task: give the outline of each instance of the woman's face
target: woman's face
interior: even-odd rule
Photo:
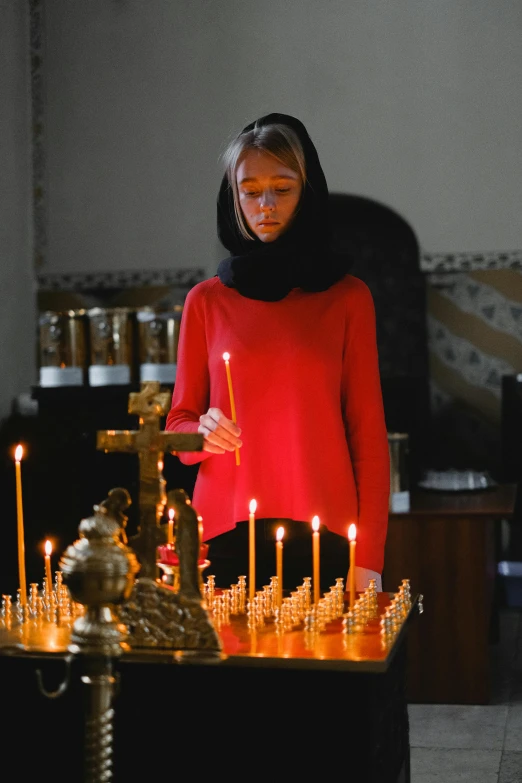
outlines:
[[[284,233],[290,225],[295,214],[302,192],[301,176],[269,154],[259,150],[249,150],[244,154],[236,171],[236,176],[240,205],[247,224],[256,237],[264,242],[272,242]]]

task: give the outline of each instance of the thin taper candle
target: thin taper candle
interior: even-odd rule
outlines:
[[[284,535],[284,529],[282,526],[277,528],[276,539],[276,572],[278,589],[277,602],[278,608],[281,608],[283,591],[283,544],[282,540]]]
[[[255,596],[256,580],[256,563],[255,540],[255,513],[257,506],[256,500],[254,499],[250,501],[249,508],[249,586],[249,598],[252,602]]]
[[[18,556],[20,591],[20,601],[23,607],[27,605],[27,590],[25,566],[25,550],[24,529],[21,472],[21,461],[23,454],[23,447],[19,444],[15,451],[16,489],[17,513]]]
[[[46,584],[46,594],[50,599],[53,587],[52,582],[51,565],[52,542],[48,540],[45,543],[45,556],[44,560],[45,564]]]
[[[355,595],[356,590],[355,587],[355,577],[356,559],[355,555],[356,545],[356,526],[352,523],[349,527],[348,534],[350,553],[349,580],[349,592],[350,610],[354,609]]]
[[[319,533],[320,521],[318,516],[314,516],[312,520],[313,536],[313,585],[314,603],[317,604],[320,599],[320,535]]]
[[[231,411],[231,417],[234,424],[237,424],[237,420],[236,413],[234,397],[231,374],[230,366],[229,362],[230,358],[230,354],[227,352],[223,353],[223,358],[225,362],[229,395]],[[240,460],[239,449],[236,447],[235,452],[236,465],[240,465]]]
[[[174,508],[169,508],[168,513],[168,530],[167,543],[172,545],[174,538],[174,533],[173,535],[174,525],[174,518],[175,512]]]

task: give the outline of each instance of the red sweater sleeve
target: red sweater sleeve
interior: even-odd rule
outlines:
[[[204,295],[194,287],[187,295],[181,319],[177,358],[177,369],[171,407],[166,420],[165,430],[182,433],[197,433],[199,425],[199,417],[209,409],[209,390],[208,355],[205,328]],[[194,464],[210,457],[210,452],[177,452],[181,462],[188,465]]]
[[[380,379],[377,347],[375,310],[372,295],[367,285],[359,279],[358,284],[348,302],[349,310],[343,367],[342,400],[347,438],[357,487],[359,512],[357,531],[357,565],[379,572],[383,570],[384,552],[388,522],[390,479],[389,450]]]

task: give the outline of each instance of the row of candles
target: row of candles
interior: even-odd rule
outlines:
[[[23,448],[20,443],[15,450],[16,492],[17,522],[18,562],[19,578],[20,604],[27,607],[27,585],[25,563],[25,546],[24,523],[22,491],[21,463],[23,456]],[[52,542],[46,539],[44,547],[44,565],[47,590],[52,589],[51,557],[52,553]]]
[[[27,605],[27,586],[25,568],[25,548],[22,494],[21,463],[23,455],[23,447],[19,444],[15,450],[17,516],[18,555],[20,590],[20,602],[23,606]],[[256,583],[255,521],[255,515],[257,508],[257,503],[254,498],[249,505],[249,597],[251,601],[255,598]],[[320,599],[320,521],[317,515],[312,520],[313,575],[312,579],[314,602],[318,603]],[[350,579],[349,590],[351,608],[355,599],[355,564],[356,542],[356,526],[352,523],[348,529],[348,535],[350,551],[349,573]],[[279,526],[276,533],[276,572],[280,594],[278,603],[282,603],[283,569],[283,547],[284,527]],[[44,563],[47,585],[52,585],[51,566],[52,543],[47,539],[44,549],[45,553]],[[170,508],[168,514],[168,542],[172,544],[174,525],[174,509]],[[199,517],[200,525],[203,520]]]
[[[256,564],[255,541],[255,515],[257,508],[257,503],[254,498],[249,505],[249,533],[248,537],[249,545],[249,597],[252,602],[256,591]],[[313,568],[312,585],[313,589],[314,603],[318,603],[320,599],[320,520],[317,515],[312,518],[312,548]],[[349,552],[349,592],[350,608],[354,606],[355,596],[356,537],[356,526],[353,522],[348,528]],[[279,526],[276,532],[276,573],[279,592],[278,602],[281,606],[282,598],[283,572],[283,548],[284,526]]]
[[[256,500],[251,500],[249,506],[249,596],[252,601],[255,595],[255,514],[257,506]],[[312,580],[314,596],[314,602],[318,603],[320,596],[320,550],[319,535],[320,521],[318,516],[314,516],[312,520],[313,538],[313,576]],[[349,567],[349,580],[350,608],[354,606],[355,585],[356,525],[351,523],[348,530],[350,560]],[[282,592],[283,547],[284,527],[278,527],[276,534],[276,572],[280,592],[279,603],[281,603]],[[237,424],[235,403],[230,366],[230,353],[226,351],[223,355],[227,379],[232,421]],[[235,448],[236,465],[240,464],[239,450]]]
[[[257,502],[254,498],[249,505],[249,526],[248,535],[249,557],[249,572],[248,583],[250,600],[254,601],[256,590],[256,564],[255,531]],[[312,539],[313,571],[312,582],[314,603],[318,603],[320,599],[320,520],[317,515],[312,518]],[[278,603],[282,604],[283,576],[283,540],[285,531],[283,526],[278,526],[276,533],[276,570],[277,582],[279,590]],[[349,548],[350,554],[349,572],[350,582],[349,586],[350,600],[350,605],[353,606],[355,595],[355,562],[356,540],[356,526],[352,523],[348,529]],[[174,522],[175,512],[173,508],[168,508],[168,514],[167,543],[171,546],[174,542]],[[203,517],[198,516],[201,538],[203,530]]]

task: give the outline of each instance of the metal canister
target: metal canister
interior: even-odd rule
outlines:
[[[38,322],[39,330],[39,382],[41,387],[82,386],[85,382],[87,360],[86,351],[87,321],[85,309],[61,311],[47,311],[40,313]]]
[[[390,491],[389,510],[395,513],[408,512],[410,508],[409,471],[409,437],[408,433],[398,432],[388,432],[388,442],[390,458]]]
[[[103,308],[97,307],[88,310],[90,347],[89,384],[93,386],[124,385],[133,383],[134,346],[132,317],[134,312],[132,308],[119,307],[111,308]]]
[[[140,381],[157,381],[161,384],[173,386],[176,376],[179,333],[183,305],[175,305],[171,310],[156,310],[152,308],[143,308],[137,311],[140,372]]]

